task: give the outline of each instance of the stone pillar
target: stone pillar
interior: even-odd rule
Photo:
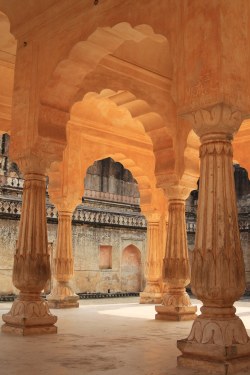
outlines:
[[[70,284],[70,280],[73,278],[74,272],[74,263],[72,247],[72,211],[58,211],[58,226],[57,237],[56,252],[55,257],[53,260],[53,275],[56,281],[56,286],[54,284],[50,295],[48,296],[49,306],[53,308],[64,308],[79,307],[78,299],[80,298],[75,294]]]
[[[140,293],[140,303],[143,304],[143,303],[158,304],[162,302],[161,280],[162,278],[162,258],[163,260],[162,249],[163,221],[161,215],[156,212],[155,213],[145,214],[147,221],[147,259],[145,265],[145,270],[146,286],[143,292]]]
[[[187,241],[185,215],[185,200],[191,191],[181,186],[173,186],[167,190],[169,202],[168,210],[169,212],[168,227],[165,257],[163,261],[163,271],[162,269],[164,287],[163,296],[163,304],[155,307],[157,313],[155,318],[161,320],[173,320],[177,321],[184,320],[193,320],[196,316],[196,306],[192,306],[188,295],[185,288],[190,283],[190,269],[187,245]]]
[[[250,363],[250,341],[243,323],[240,318],[235,315],[236,310],[233,305],[235,301],[239,299],[245,289],[245,279],[244,264],[239,235],[238,220],[235,191],[233,176],[232,155],[233,157],[231,141],[233,133],[239,126],[241,122],[241,114],[227,105],[222,104],[214,107],[209,111],[201,110],[195,113],[194,123],[196,132],[200,137],[201,141],[200,154],[200,183],[198,209],[197,226],[191,282],[193,292],[203,303],[200,314],[193,324],[190,334],[187,339],[178,341],[177,345],[182,354],[178,359],[178,365],[208,371],[214,374],[233,374],[248,367]]]
[[[17,246],[14,258],[13,277],[13,283],[16,288],[20,290],[20,294],[14,302],[10,311],[2,316],[5,323],[2,327],[2,332],[24,335],[50,333],[56,333],[58,329],[54,325],[58,318],[52,315],[49,310],[47,302],[40,295],[41,292],[50,276],[50,261],[48,251],[47,232],[45,196],[46,192],[46,176],[42,174],[27,172],[24,175],[23,201]]]

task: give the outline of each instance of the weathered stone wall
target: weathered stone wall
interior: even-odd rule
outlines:
[[[75,277],[73,281],[76,292],[97,292],[118,291],[122,291],[121,280],[122,275],[121,273],[122,257],[123,251],[126,247],[132,244],[140,251],[141,257],[141,283],[140,290],[142,290],[144,283],[143,271],[144,267],[146,246],[146,230],[135,230],[128,228],[91,226],[84,224],[73,225],[73,249],[75,261]],[[17,292],[12,283],[12,270],[14,253],[18,230],[19,221],[15,220],[0,219],[0,294],[8,294]],[[100,245],[110,245],[112,248],[112,269],[99,269],[99,249]],[[48,224],[48,240],[52,245],[52,257],[56,247],[56,236],[57,224]],[[133,268],[130,277],[133,280]]]
[[[14,258],[14,254],[16,241],[18,233],[18,226],[19,222],[15,220],[7,220],[1,219],[0,222],[0,294],[8,294],[14,292],[12,281],[12,270]]]

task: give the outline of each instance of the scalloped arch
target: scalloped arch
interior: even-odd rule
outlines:
[[[82,90],[85,78],[89,73],[94,71],[100,62],[106,57],[111,55],[116,58],[122,59],[137,65],[144,69],[152,70],[155,74],[168,79],[172,77],[173,70],[168,40],[164,36],[154,33],[152,28],[148,25],[139,25],[133,28],[129,23],[124,22],[111,27],[103,27],[97,28],[95,32],[90,35],[87,40],[81,41],[75,44],[71,50],[67,59],[60,61],[53,73],[51,78],[43,92],[41,98],[41,103],[67,112],[71,107],[82,95]],[[146,41],[151,46],[147,50],[145,45]]]
[[[134,95],[127,91],[121,91],[115,92],[109,89],[104,89],[99,94],[91,92],[86,94],[81,102],[75,103],[72,108],[70,122],[75,123],[88,122],[94,130],[95,126],[98,131],[104,130],[119,136],[124,137],[131,138],[131,141],[136,138],[141,144],[141,148],[145,147],[147,150],[151,150],[155,158],[155,175],[157,180],[158,175],[169,174],[173,174],[175,170],[175,154],[172,139],[167,130],[163,118],[157,113],[152,111],[148,103],[143,100],[137,99]]]

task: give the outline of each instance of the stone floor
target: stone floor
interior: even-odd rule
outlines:
[[[53,310],[58,316],[58,334],[41,336],[25,337],[19,337],[0,334],[0,375],[9,375],[111,375],[205,375],[195,371],[184,370],[176,368],[176,358],[179,354],[176,345],[176,340],[188,336],[192,322],[167,322],[154,320],[154,305],[138,305],[138,297],[129,297],[131,298],[80,301],[80,308],[68,310]],[[250,301],[242,301],[237,303],[237,310],[250,334]],[[0,314],[9,310],[11,303],[0,303]]]

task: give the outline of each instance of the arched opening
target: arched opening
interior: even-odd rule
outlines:
[[[142,271],[141,268],[141,253],[139,249],[135,246],[131,244],[125,248],[122,252],[121,261],[121,290],[127,292],[140,292],[141,290]]]
[[[173,141],[176,130],[176,108],[170,92],[172,81],[173,68],[168,40],[164,36],[156,34],[149,25],[141,25],[134,27],[127,23],[121,23],[112,27],[99,28],[85,40],[78,42],[71,50],[67,59],[62,61],[58,64],[41,96],[40,125],[40,135],[48,136],[47,131],[52,134],[51,128],[56,118],[60,118],[64,124],[55,124],[57,136],[61,132],[65,132],[64,136],[66,139],[66,121],[79,122],[79,118],[88,122],[88,128],[90,128],[89,123],[95,121],[93,128],[99,129],[96,125],[96,112],[91,110],[86,117],[86,103],[92,103],[93,109],[93,101],[99,104],[98,108],[99,122],[103,120],[104,111],[100,111],[116,105],[120,119],[116,121],[116,127],[125,120],[125,116],[121,122],[121,112],[127,111],[134,124],[134,129],[143,128],[148,140],[151,141],[156,161],[155,168],[156,176],[159,176],[159,184],[164,182],[166,174],[175,173],[175,157]],[[127,138],[134,143],[134,133],[132,128],[129,135],[127,131]],[[52,114],[53,110],[57,111],[57,117]]]
[[[121,292],[121,283],[127,291],[139,291],[141,283],[141,262],[146,256],[146,221],[144,217],[140,212],[140,198],[137,181],[134,178],[129,170],[125,168],[121,163],[117,162],[110,158],[106,158],[94,162],[87,170],[84,183],[85,187],[85,191],[82,204],[78,206],[73,216],[73,243],[75,263],[75,283],[77,292],[108,293]],[[135,263],[131,272],[134,273],[132,287],[125,288],[124,282],[120,279],[126,270],[124,269],[125,263],[121,261],[121,256],[124,246],[124,240],[136,243],[141,250],[140,255],[140,271]],[[129,257],[124,257],[127,262]]]
[[[114,161],[111,157],[96,161],[93,165],[88,168],[84,184],[84,199],[98,199],[108,201],[121,202],[139,206],[140,201],[140,197],[138,189],[137,182],[133,177],[130,171],[124,167],[121,163]]]

